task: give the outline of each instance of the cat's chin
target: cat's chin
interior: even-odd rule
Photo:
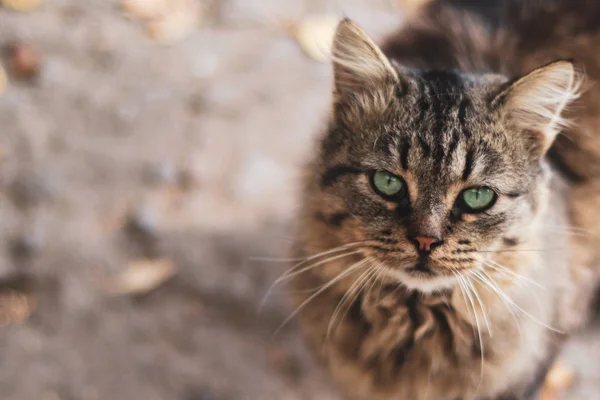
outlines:
[[[386,272],[389,276],[411,290],[415,290],[427,294],[452,288],[458,284],[457,280],[455,276],[441,275],[435,273],[429,272],[410,271],[387,269]]]

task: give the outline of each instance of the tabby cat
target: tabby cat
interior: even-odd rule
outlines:
[[[590,300],[598,279],[600,175],[600,86],[589,84],[600,75],[600,3],[595,0],[511,0],[479,1],[439,0],[431,2],[409,20],[379,48],[352,20],[340,22],[333,41],[334,96],[329,122],[316,156],[309,166],[294,245],[294,256],[304,259],[285,275],[293,280],[291,291],[303,331],[311,346],[348,398],[414,400],[533,399],[565,339],[586,321]]]

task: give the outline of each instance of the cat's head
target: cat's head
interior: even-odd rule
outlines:
[[[454,284],[456,271],[475,270],[485,265],[493,252],[518,246],[527,240],[534,222],[546,206],[548,194],[548,170],[544,163],[544,155],[565,123],[561,115],[565,107],[576,98],[580,77],[572,63],[560,60],[513,80],[494,74],[463,74],[451,71],[416,71],[394,64],[352,21],[340,22],[333,42],[334,99],[329,130],[322,144],[318,170],[320,195],[315,199],[322,220],[330,225],[330,231],[344,242],[364,241],[363,252],[381,263],[387,272],[408,286],[426,291]]]

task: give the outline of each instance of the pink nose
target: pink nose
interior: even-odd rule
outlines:
[[[440,239],[432,237],[426,236],[419,236],[415,237],[415,239],[418,244],[419,248],[420,251],[425,252],[429,252],[435,247],[441,244],[442,242]]]

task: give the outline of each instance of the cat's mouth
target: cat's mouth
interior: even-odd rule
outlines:
[[[412,276],[419,277],[432,277],[438,275],[430,268],[430,264],[428,260],[420,260],[417,264],[411,267],[405,268],[405,272]]]
[[[455,286],[457,282],[455,275],[443,270],[436,269],[428,259],[422,259],[417,261],[414,265],[400,269],[386,268],[387,274],[400,283],[412,290],[417,290],[427,294],[435,291],[449,288]]]

